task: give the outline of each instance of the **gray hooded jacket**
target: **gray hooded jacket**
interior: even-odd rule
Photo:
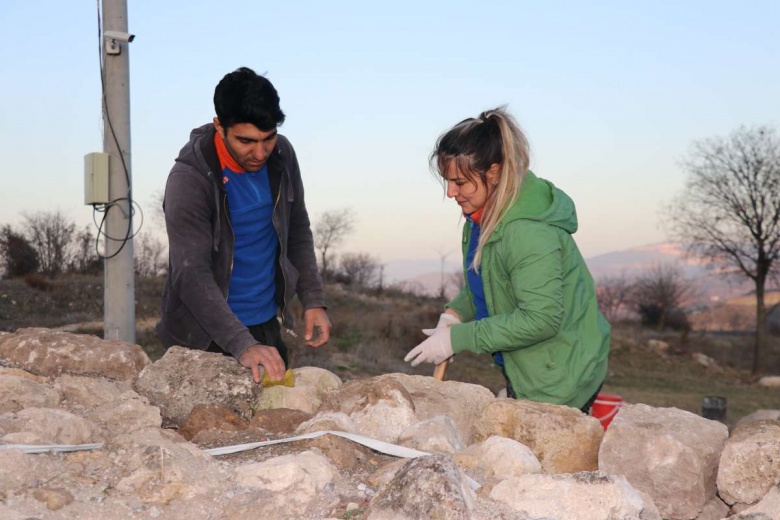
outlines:
[[[204,350],[213,342],[237,358],[250,346],[257,342],[228,306],[227,297],[233,262],[234,240],[227,203],[227,195],[222,186],[220,165],[214,143],[215,129],[212,123],[191,131],[190,140],[182,149],[168,177],[163,204],[169,243],[169,273],[163,290],[161,318],[157,326],[158,335],[166,348],[177,345]],[[289,328],[294,325],[288,305],[294,294],[298,295],[305,309],[324,307],[322,286],[318,271],[300,171],[293,147],[285,137],[279,135],[278,142],[267,163],[272,194],[275,201],[272,219],[279,241],[276,275],[276,301],[282,312],[283,325]]]

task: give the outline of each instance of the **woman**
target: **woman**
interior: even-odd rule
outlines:
[[[551,183],[537,177],[528,169],[529,153],[527,140],[510,114],[502,107],[461,122],[440,137],[431,156],[431,164],[446,184],[447,196],[457,201],[466,219],[463,231],[464,274],[467,282],[459,295],[447,304],[435,329],[426,330],[430,337],[409,352],[405,359],[415,366],[423,362],[440,364],[461,351],[492,354],[503,370],[508,383],[508,396],[571,406],[588,412],[606,376],[611,328],[598,309],[593,280],[571,235],[578,229],[573,201]]]

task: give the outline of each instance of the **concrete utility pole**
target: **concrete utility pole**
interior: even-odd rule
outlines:
[[[127,32],[127,0],[102,0],[102,20],[103,32],[102,45],[104,102],[103,109],[104,136],[103,140],[104,152],[109,154],[109,199],[114,202],[107,210],[105,229],[104,296],[104,338],[135,343],[135,302],[133,240],[127,236],[132,234],[132,208],[128,198],[132,188],[131,178],[129,74],[129,43],[133,39]]]

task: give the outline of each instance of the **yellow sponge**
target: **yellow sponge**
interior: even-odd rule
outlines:
[[[264,372],[262,383],[263,388],[282,385],[288,387],[294,387],[294,381],[293,372],[291,369],[287,369],[282,379],[278,380],[271,380],[269,377],[267,372]]]

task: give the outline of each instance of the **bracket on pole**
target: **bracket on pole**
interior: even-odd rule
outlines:
[[[121,54],[121,47],[118,42],[123,42],[128,43],[133,41],[136,35],[118,31],[104,31],[103,35],[105,40],[105,50],[107,55],[117,55]]]

